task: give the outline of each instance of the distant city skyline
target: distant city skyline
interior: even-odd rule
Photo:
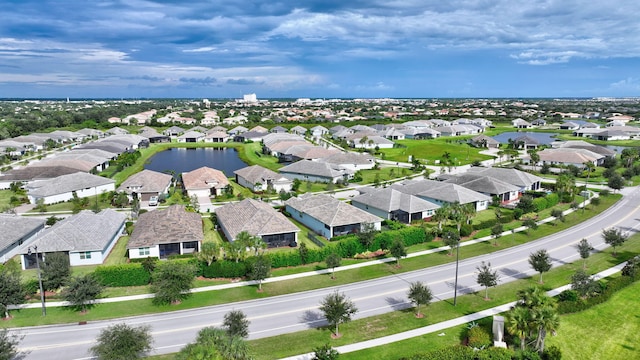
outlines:
[[[75,0],[3,0],[3,24],[0,28],[0,98],[243,98],[244,94],[256,94],[258,99],[275,98],[545,98],[638,97],[640,93],[640,11],[635,1],[538,0],[366,1],[260,1],[228,2],[160,0],[97,0],[88,2]]]

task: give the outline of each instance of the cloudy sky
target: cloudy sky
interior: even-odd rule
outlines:
[[[256,93],[258,98],[281,97],[553,97],[640,96],[640,7],[637,0],[293,0],[238,1],[229,0],[0,0],[3,15],[0,24],[0,97],[117,97],[239,98],[248,93]]]

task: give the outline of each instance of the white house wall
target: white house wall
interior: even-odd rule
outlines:
[[[79,199],[80,198],[84,198],[99,195],[105,192],[115,191],[115,186],[114,182],[109,184],[103,185],[96,187],[78,190],[75,191]],[[65,193],[59,194],[43,197],[28,195],[30,203],[35,204],[38,199],[41,198],[44,200],[44,204],[51,204],[68,201],[73,199],[73,192],[69,192]]]
[[[91,251],[90,254],[91,254],[90,259],[80,259],[80,252],[70,252],[69,255],[70,266],[94,265],[98,265],[103,263],[104,258],[103,257],[103,253],[100,251]]]
[[[129,258],[131,259],[148,258],[146,257],[159,258],[160,256],[159,249],[159,245],[152,245],[154,246],[149,246],[149,254],[147,255],[140,255],[140,249],[138,248],[129,249]]]
[[[342,176],[337,177],[330,180],[330,178],[311,175],[302,174],[290,173],[283,172],[282,175],[287,178],[292,180],[297,179],[299,179],[303,181],[318,182],[322,182],[327,183],[330,181],[335,183],[336,182],[341,179],[342,179]]]

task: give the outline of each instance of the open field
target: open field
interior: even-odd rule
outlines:
[[[399,140],[395,142],[404,147],[395,147],[391,149],[379,149],[384,155],[384,160],[403,162],[409,162],[408,158],[410,155],[431,165],[435,164],[436,160],[442,160],[445,153],[448,153],[450,158],[456,166],[459,165],[469,164],[477,160],[479,161],[491,159],[494,157],[478,153],[483,149],[476,148],[466,144],[466,140],[470,137],[457,137],[455,138],[444,138],[421,140]]]

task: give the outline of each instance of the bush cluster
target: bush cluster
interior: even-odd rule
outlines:
[[[509,349],[491,347],[476,351],[472,348],[459,345],[455,345],[424,353],[414,355],[410,357],[401,358],[401,360],[448,360],[452,359],[461,360],[511,360],[514,355],[514,351]]]
[[[95,277],[101,285],[105,286],[114,287],[139,286],[150,284],[150,273],[146,271],[140,263],[128,263],[130,264],[106,265],[98,266],[94,272]]]
[[[605,283],[601,283],[602,289],[599,294],[585,299],[580,298],[575,294],[571,294],[572,290],[561,293],[559,298],[558,307],[558,312],[561,314],[565,314],[579,312],[590,308],[594,306],[608,301],[616,292],[632,284],[635,279],[628,276],[622,276],[617,278],[612,279]]]

